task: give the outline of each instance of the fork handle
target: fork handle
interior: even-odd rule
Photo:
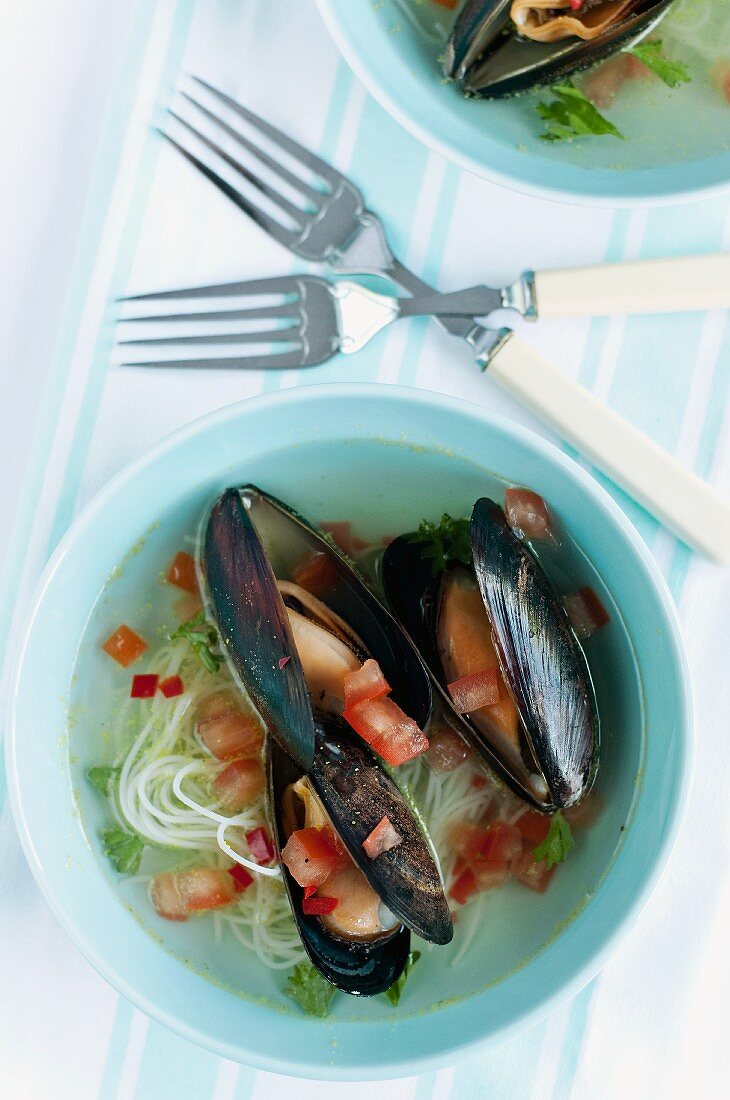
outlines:
[[[491,358],[488,373],[591,460],[595,465],[691,547],[720,564],[730,564],[730,504],[709,485],[681,465],[669,454],[582,386],[544,360],[525,342],[511,334]]]
[[[537,312],[538,317],[556,317],[673,312],[730,308],[730,252],[707,255],[611,264],[561,270],[534,272]]]

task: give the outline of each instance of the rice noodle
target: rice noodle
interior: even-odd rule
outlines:
[[[186,690],[172,701],[158,695],[133,710],[127,699],[119,707],[113,732],[115,755],[123,763],[112,809],[120,826],[136,831],[150,845],[143,870],[154,863],[153,848],[187,853],[179,867],[198,865],[227,868],[232,858],[252,872],[254,881],[238,896],[234,905],[209,914],[216,943],[231,935],[271,969],[289,969],[306,958],[292,916],[278,867],[261,867],[248,857],[243,834],[261,825],[270,830],[263,793],[241,812],[229,817],[221,813],[210,786],[222,764],[211,756],[196,735],[196,713],[206,698],[230,687],[230,676],[225,666],[215,675],[203,669],[191,656],[184,640],[160,646],[150,662],[162,679],[180,673]],[[405,787],[429,833],[440,863],[446,890],[453,884],[456,857],[447,839],[450,828],[457,822],[475,823],[486,817],[515,821],[524,810],[515,810],[515,800],[489,780],[482,788],[472,784],[479,771],[471,759],[452,772],[433,772],[421,757],[397,771],[397,780]],[[458,927],[459,947],[454,964],[464,958],[485,916],[484,895],[479,895],[467,905],[468,915]],[[151,885],[152,871],[125,880],[125,885]],[[142,710],[141,726],[130,738],[133,716],[139,721]]]

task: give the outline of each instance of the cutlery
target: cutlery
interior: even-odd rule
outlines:
[[[176,332],[121,341],[126,346],[197,348],[253,347],[252,354],[156,360],[123,364],[127,366],[166,368],[288,369],[319,365],[339,352],[356,353],[387,325],[400,317],[447,312],[446,321],[454,320],[452,311],[478,312],[494,291],[481,287],[440,295],[433,292],[412,298],[399,299],[379,294],[351,281],[332,283],[318,276],[298,275],[138,295],[134,301],[243,300],[234,307],[122,318],[122,323],[174,324]],[[721,563],[730,563],[730,505],[710,486],[679,464],[674,458],[584,388],[545,361],[526,343],[506,329],[501,345],[493,352],[489,372],[692,547]],[[217,332],[179,333],[179,326],[187,323],[227,325],[237,324]]]
[[[191,78],[215,104],[215,109],[183,90],[181,97],[215,134],[215,139],[174,110],[167,111],[183,133],[206,152],[206,158],[166,131],[158,131],[198,170],[279,243],[307,261],[326,263],[338,273],[383,275],[410,294],[427,295],[433,289],[402,264],[389,247],[381,220],[367,207],[360,189],[337,169],[220,90],[198,77]],[[542,272],[525,272],[509,286],[498,289],[486,288],[476,315],[485,315],[501,308],[513,309],[526,318],[692,310],[730,307],[730,253]],[[503,348],[510,330],[479,324],[473,316],[440,316],[442,327],[471,344],[480,366],[485,369]],[[238,123],[235,127],[220,114],[221,107]]]

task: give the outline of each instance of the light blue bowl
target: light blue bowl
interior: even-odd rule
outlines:
[[[7,760],[13,807],[29,863],[52,907],[86,957],[136,1005],[176,1031],[222,1055],[273,1071],[309,1076],[354,1079],[408,1074],[455,1060],[458,1055],[535,1021],[578,990],[594,975],[643,906],[669,855],[687,792],[691,725],[689,685],[677,621],[667,590],[644,544],[611,499],[575,463],[534,434],[470,405],[432,394],[391,387],[348,385],[291,390],[233,405],[180,430],[116,477],[91,503],[64,539],[45,572],[20,651],[12,695]],[[140,581],[153,577],[222,486],[255,479],[317,518],[353,516],[353,501],[364,501],[363,525],[377,508],[377,526],[398,531],[424,513],[466,509],[484,485],[486,470],[532,486],[547,498],[561,525],[576,541],[573,566],[609,603],[613,622],[596,639],[592,659],[603,725],[601,785],[606,807],[543,897],[513,885],[485,899],[483,949],[471,953],[467,967],[451,966],[449,949],[435,949],[418,964],[397,1011],[383,997],[365,1001],[339,996],[331,1020],[307,1019],[280,994],[281,982],[244,951],[216,947],[203,919],[173,926],[156,919],[147,903],[130,902],[99,853],[96,835],[101,802],[81,776],[98,752],[98,709],[111,663],[97,652],[111,615],[140,607]],[[129,556],[129,548],[144,536],[143,552]],[[73,722],[66,728],[69,696],[74,698]]]
[[[382,106],[418,139],[461,167],[511,189],[566,202],[626,206],[687,201],[716,195],[730,188],[730,124],[727,105],[710,80],[708,64],[696,62],[691,83],[673,92],[658,82],[632,81],[623,90],[608,114],[628,140],[603,136],[568,142],[546,142],[540,139],[541,126],[531,99],[523,97],[500,101],[466,100],[455,85],[443,81],[439,58],[442,47],[425,40],[405,14],[409,2],[418,14],[434,7],[430,0],[413,7],[415,0],[317,0],[322,16],[345,59]],[[678,46],[682,58],[689,61],[691,57]]]

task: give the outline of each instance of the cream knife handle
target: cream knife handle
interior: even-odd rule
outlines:
[[[497,380],[691,547],[719,563],[730,564],[730,505],[713,488],[682,466],[664,450],[583,387],[540,357],[529,345],[512,334],[493,356],[488,371]]]
[[[537,317],[556,317],[673,312],[730,308],[730,252],[709,255],[602,265],[591,267],[534,272]]]

